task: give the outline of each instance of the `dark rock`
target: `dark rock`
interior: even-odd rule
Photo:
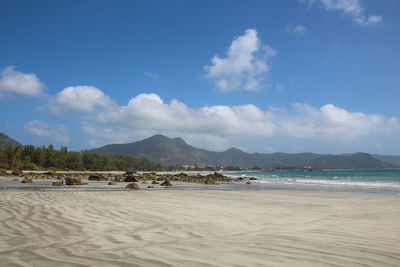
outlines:
[[[165,180],[165,181],[161,183],[161,186],[165,186],[168,187],[172,186],[172,185],[169,180]]]
[[[250,177],[249,179],[250,181],[252,180],[256,180],[258,179],[254,177]]]
[[[116,183],[111,181],[111,182],[108,183],[108,185],[118,185]]]
[[[0,171],[0,176],[8,176],[8,173],[5,171]]]
[[[12,173],[12,175],[17,176],[19,176],[23,174],[23,172],[19,170],[13,170]]]
[[[125,177],[121,176],[123,177],[115,177],[113,180],[113,182],[124,182],[125,181]]]
[[[207,178],[205,182],[205,184],[216,184],[215,180],[211,178]]]
[[[138,185],[135,183],[131,183],[129,184],[124,188],[131,189],[139,190],[140,189]]]
[[[52,184],[52,186],[63,186],[63,184],[64,186],[63,181],[54,181]]]
[[[68,177],[67,177],[63,180],[65,180],[66,185],[82,185],[82,183],[79,179]]]
[[[252,183],[248,182],[246,182],[247,185],[248,183],[248,185]]]
[[[141,184],[148,184],[146,183],[148,182],[145,181],[141,182]]]
[[[160,184],[158,183],[160,182],[154,181],[150,184]]]
[[[21,182],[22,183],[32,183],[33,182],[32,179],[28,178],[24,178]]]
[[[108,178],[101,175],[90,175],[88,179],[90,181],[107,181],[108,179]]]
[[[125,177],[124,182],[138,182],[135,176],[131,175],[129,175]]]
[[[136,174],[136,171],[130,170],[128,170],[128,172],[127,170],[125,174],[127,175],[131,175]]]
[[[154,188],[154,186],[150,185],[149,184],[148,188]]]

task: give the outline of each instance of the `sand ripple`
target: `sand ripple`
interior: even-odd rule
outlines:
[[[220,192],[216,191],[98,192],[14,192],[0,191],[0,264],[4,266],[205,266],[400,266],[400,196],[341,194],[328,194],[281,192]]]

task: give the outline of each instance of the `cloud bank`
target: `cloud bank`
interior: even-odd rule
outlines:
[[[367,114],[360,112],[352,112],[329,103],[319,108],[304,104],[294,104],[291,110],[262,109],[252,104],[232,106],[217,105],[198,108],[192,108],[177,100],[173,100],[167,103],[156,94],[140,94],[133,98],[125,105],[118,105],[97,88],[89,90],[88,87],[73,87],[76,88],[85,88],[100,98],[94,97],[97,101],[86,103],[85,107],[66,104],[60,108],[69,108],[79,111],[91,113],[83,120],[83,130],[89,137],[91,146],[96,146],[109,143],[119,143],[128,142],[160,133],[172,136],[180,136],[195,144],[203,145],[217,143],[226,144],[238,138],[259,137],[274,137],[281,136],[320,140],[340,140],[349,141],[376,133],[381,134],[400,133],[400,120],[394,117],[390,118],[377,114]],[[81,90],[71,90],[68,95],[69,99],[79,99],[82,94]],[[36,122],[27,126],[29,132],[36,132],[29,128],[47,128]],[[109,102],[114,104],[108,105],[103,104]]]
[[[16,95],[20,95],[28,97],[37,96],[41,95],[46,86],[39,80],[35,74],[26,74],[19,71],[15,70],[15,66],[8,66],[1,70],[0,81],[0,98],[5,96]]]
[[[225,92],[235,90],[242,90],[253,91],[261,89],[263,85],[262,83],[270,67],[267,60],[276,53],[270,46],[263,44],[259,38],[255,29],[247,29],[244,34],[234,39],[229,48],[226,57],[222,58],[217,55],[214,56],[211,61],[211,65],[203,67],[206,73],[205,77],[213,81],[219,90]]]
[[[350,16],[353,18],[353,22],[360,26],[366,27],[370,26],[374,26],[382,22],[382,16],[374,15],[365,15],[365,8],[362,4],[360,0],[301,0],[311,6],[318,1],[324,9],[328,11],[336,11],[341,12]]]

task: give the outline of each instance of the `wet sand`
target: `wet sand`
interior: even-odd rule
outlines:
[[[400,195],[388,195],[347,193],[326,193],[267,190],[261,191],[177,190],[133,191],[77,191],[71,189],[40,192],[0,190],[0,262],[2,266],[148,266],[324,266],[328,265],[351,266],[400,266]]]

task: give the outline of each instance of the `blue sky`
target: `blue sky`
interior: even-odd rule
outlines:
[[[384,154],[400,154],[400,2],[389,0],[379,1],[357,0],[223,1],[1,1],[0,23],[0,130],[24,144],[45,144],[66,145],[72,149],[84,149],[111,143],[124,143],[139,140],[158,133],[173,137],[179,136],[196,146],[219,151],[234,146],[249,152],[295,152],[340,153],[361,151]]]

